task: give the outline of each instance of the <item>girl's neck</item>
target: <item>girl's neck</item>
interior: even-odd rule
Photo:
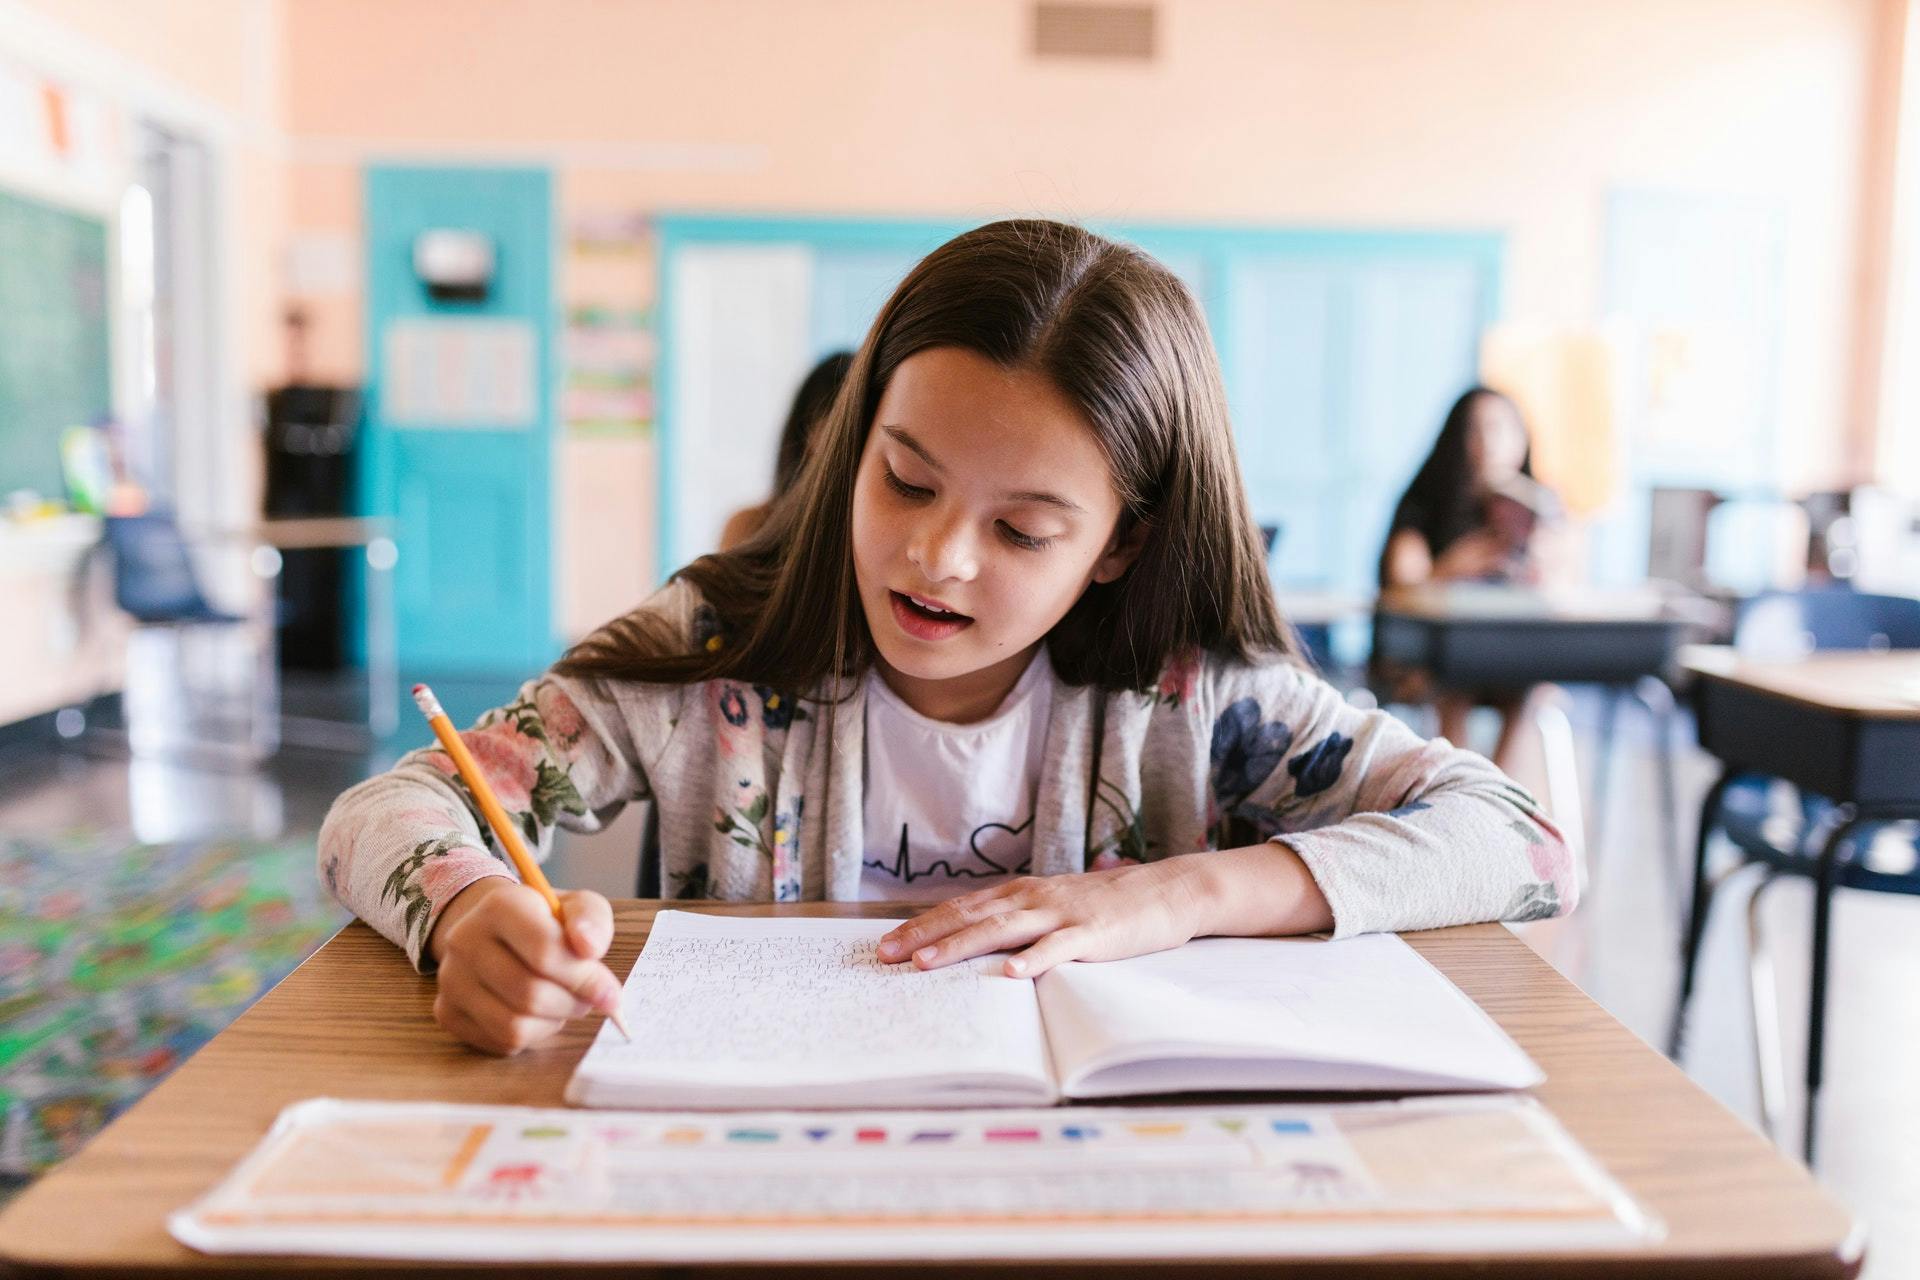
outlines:
[[[1005,659],[968,674],[940,679],[929,679],[907,675],[890,666],[882,657],[875,656],[876,668],[888,688],[914,711],[930,719],[956,724],[971,724],[990,717],[1000,706],[1028,668],[1038,648],[1037,643]]]

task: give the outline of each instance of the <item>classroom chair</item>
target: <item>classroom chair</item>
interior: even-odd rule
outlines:
[[[1854,823],[1850,808],[1761,775],[1737,774],[1722,778],[1708,795],[1695,848],[1692,904],[1683,952],[1683,966],[1668,1052],[1678,1059],[1703,937],[1714,894],[1733,875],[1754,866],[1760,871],[1747,901],[1749,979],[1755,1026],[1755,1061],[1764,1130],[1777,1140],[1784,1103],[1784,1072],[1772,963],[1763,932],[1760,905],[1766,890],[1784,876],[1803,876],[1815,882],[1817,920],[1830,918],[1832,890],[1836,887],[1920,895],[1920,836],[1905,822],[1902,843],[1914,847],[1916,861],[1895,869],[1876,865],[1869,856],[1890,823]],[[1735,648],[1758,657],[1785,657],[1817,650],[1920,648],[1920,600],[1832,588],[1808,591],[1765,593],[1741,609],[1734,632]],[[1810,1001],[1808,1078],[1817,1086],[1822,1064],[1828,960],[1828,930],[1822,925],[1815,928]],[[1717,876],[1707,873],[1709,841],[1716,830],[1728,838],[1738,861]],[[1834,875],[1822,877],[1822,851],[1836,835]],[[1811,1157],[1812,1122],[1809,1116],[1807,1154]]]
[[[651,800],[635,802],[644,806],[645,810],[638,853],[635,896],[641,898],[659,898],[663,896],[662,864],[659,837],[657,804]]]
[[[1301,649],[1315,668],[1323,674],[1333,672],[1336,666],[1333,653],[1331,624],[1321,622],[1300,624],[1289,621]],[[1285,527],[1277,522],[1257,525],[1270,572],[1274,556]]]
[[[237,745],[234,735],[221,731],[209,738],[196,738],[193,731],[200,718],[195,704],[210,701],[209,690],[195,683],[192,663],[181,661],[181,646],[194,631],[254,626],[257,620],[218,609],[208,601],[196,574],[188,542],[169,513],[153,512],[144,515],[107,517],[103,544],[112,557],[115,602],[137,624],[130,643],[126,696],[130,745],[137,754],[151,754],[176,742],[188,747],[230,750]],[[277,681],[270,646],[255,645],[256,656],[247,693],[245,749],[254,759],[271,751],[277,740]],[[177,674],[184,698],[176,701],[139,683],[152,675],[171,678]],[[174,653],[140,660],[150,638],[170,639]],[[178,726],[160,723],[178,719]],[[231,698],[217,703],[222,710]]]
[[[1648,579],[1655,582],[1671,582],[1693,591],[1707,586],[1708,535],[1713,511],[1722,501],[1721,495],[1706,489],[1655,486],[1649,496]]]

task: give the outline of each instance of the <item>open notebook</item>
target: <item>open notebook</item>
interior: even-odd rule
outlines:
[[[1000,955],[932,971],[880,963],[874,946],[899,921],[729,917],[662,910],[624,988],[621,1004],[634,1041],[606,1025],[569,1082],[567,1101],[584,1106],[682,1108],[1003,1106],[1132,1095],[1206,1091],[1431,1091],[1523,1088],[1543,1080],[1541,1070],[1470,1000],[1396,936],[1372,935],[1335,942],[1301,939],[1201,939],[1169,951],[1112,962],[1066,964],[1034,980],[1005,978]]]

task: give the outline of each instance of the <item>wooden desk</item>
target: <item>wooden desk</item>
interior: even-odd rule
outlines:
[[[1700,745],[1722,761],[1725,768],[1703,802],[1696,842],[1681,984],[1669,1045],[1678,1054],[1698,955],[1715,886],[1707,871],[1707,850],[1727,787],[1741,774],[1770,774],[1851,809],[1828,833],[1820,854],[1803,871],[1815,880],[1812,971],[1803,1150],[1809,1161],[1814,1157],[1819,1088],[1823,1077],[1825,993],[1828,967],[1832,895],[1840,872],[1839,854],[1850,836],[1864,825],[1920,816],[1920,651],[1817,653],[1787,660],[1744,657],[1725,646],[1693,646],[1681,654],[1682,666],[1698,677],[1695,694]],[[1771,1118],[1780,1108],[1763,1088],[1763,1110]]]
[[[394,733],[398,726],[398,662],[393,577],[398,555],[390,519],[354,516],[315,516],[266,519],[244,527],[216,531],[210,537],[253,546],[252,566],[259,577],[274,581],[270,589],[278,596],[278,578],[283,566],[281,553],[292,551],[359,549],[367,566],[362,586],[367,696],[366,736],[340,733],[346,723],[314,717],[280,716],[283,737],[312,745],[356,748]]]
[[[203,1194],[258,1142],[283,1106],[311,1096],[560,1106],[565,1082],[596,1027],[584,1020],[541,1049],[502,1061],[467,1051],[432,1022],[433,984],[413,974],[398,951],[365,926],[355,922],[73,1158],[23,1193],[0,1217],[0,1274],[153,1276],[188,1270],[286,1275],[353,1270],[403,1273],[402,1263],[205,1257],[176,1244],[164,1231],[164,1215]],[[1536,1092],[1570,1130],[1669,1230],[1664,1243],[1628,1254],[1485,1259],[1417,1257],[1289,1260],[1287,1266],[1317,1275],[1416,1276],[1441,1275],[1852,1276],[1862,1261],[1862,1234],[1850,1214],[1786,1159],[1538,958],[1501,925],[1484,925],[1408,935],[1409,941],[1477,1001],[1541,1064],[1550,1079]],[[617,974],[630,969],[658,902],[617,903],[618,934],[610,959]],[[897,904],[703,907],[743,914],[896,914]],[[981,1274],[983,1267],[861,1268],[861,1274]],[[1087,1275],[1147,1274],[1148,1268],[1102,1264]],[[1002,1274],[1065,1273],[1061,1267],[1026,1264]],[[1215,1264],[1209,1270],[1251,1274],[1253,1266]],[[693,1267],[662,1267],[649,1274],[688,1274]]]
[[[1382,594],[1376,606],[1375,657],[1428,672],[1440,687],[1470,691],[1519,689],[1550,682],[1627,685],[1643,677],[1663,675],[1671,663],[1685,622],[1669,615],[1659,597],[1643,592],[1546,593],[1527,589],[1469,584],[1396,590]]]
[[[1695,646],[1682,653],[1682,666],[1700,678],[1696,694],[1701,745],[1733,769],[1772,774],[1836,801],[1874,805],[1920,804],[1920,699],[1920,651],[1868,652],[1822,652],[1784,661],[1743,657],[1727,646]]]
[[[312,516],[308,517],[276,517],[263,520],[242,531],[243,535],[280,550],[337,549],[367,546],[381,539],[392,539],[392,522],[383,518],[350,516]]]
[[[130,621],[114,605],[111,575],[103,558],[93,555],[102,538],[102,521],[94,516],[71,514],[23,521],[0,518],[0,594],[12,619],[33,621],[0,628],[0,668],[7,676],[0,684],[0,725],[52,715],[64,708],[79,707],[90,713],[95,699],[122,690]]]
[[[1643,702],[1654,721],[1657,749],[1656,779],[1661,795],[1672,895],[1677,908],[1680,895],[1678,801],[1673,789],[1671,696],[1663,682],[1689,623],[1671,613],[1659,595],[1648,591],[1549,592],[1487,584],[1450,584],[1398,589],[1382,594],[1375,608],[1374,659],[1384,667],[1424,672],[1438,689],[1470,692],[1519,691],[1544,683],[1593,683],[1608,687],[1593,770],[1591,816],[1586,825],[1587,848],[1597,856],[1602,844],[1616,719],[1621,692],[1629,692]]]

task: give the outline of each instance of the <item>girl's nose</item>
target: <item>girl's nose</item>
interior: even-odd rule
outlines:
[[[935,513],[929,513],[918,527],[908,545],[907,557],[930,582],[971,580],[978,570],[973,542],[964,520],[957,516],[945,517]]]

